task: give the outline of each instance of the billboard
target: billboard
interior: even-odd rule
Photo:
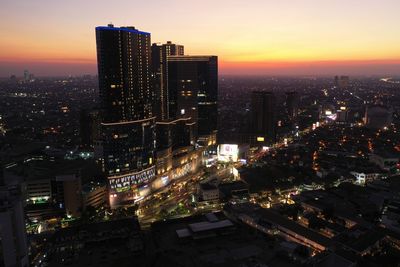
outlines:
[[[137,187],[139,185],[145,184],[155,177],[155,166],[150,167],[150,168],[143,170],[139,172],[133,172],[128,174],[116,176],[112,176],[108,177],[109,188],[113,191],[121,192],[128,191],[133,187]]]
[[[237,144],[222,144],[218,146],[218,161],[227,162],[237,162],[238,160],[238,155],[239,151],[238,146]]]

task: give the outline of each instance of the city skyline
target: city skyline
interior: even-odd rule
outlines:
[[[93,29],[95,25],[105,25],[110,22],[119,25],[134,26],[142,30],[152,33],[152,42],[163,43],[170,41],[184,45],[188,55],[202,54],[219,55],[220,74],[265,75],[328,75],[332,74],[367,75],[395,75],[400,73],[400,51],[398,47],[400,39],[394,28],[400,21],[396,13],[400,6],[397,1],[337,1],[333,2],[304,0],[293,3],[289,1],[254,1],[247,3],[239,1],[193,2],[171,1],[167,6],[158,1],[144,3],[121,1],[111,7],[104,1],[97,1],[95,6],[87,2],[83,3],[73,1],[61,7],[56,3],[45,0],[33,3],[26,1],[15,2],[6,0],[0,13],[5,22],[0,27],[3,34],[0,50],[0,77],[6,77],[12,74],[20,76],[25,68],[38,76],[96,74],[96,55],[94,43],[95,35]]]

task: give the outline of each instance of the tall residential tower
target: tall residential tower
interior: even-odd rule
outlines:
[[[154,43],[151,48],[152,56],[152,71],[154,82],[154,111],[158,121],[163,121],[169,119],[168,100],[168,92],[167,88],[168,82],[168,67],[167,60],[169,56],[180,56],[184,55],[184,46],[182,45],[173,44],[171,41],[167,41],[167,43],[161,45]]]
[[[96,33],[98,68],[100,102],[101,106],[101,120],[104,169],[107,176],[110,194],[110,205],[114,206],[135,200],[139,197],[139,190],[155,176],[154,154],[155,150],[155,117],[153,113],[153,95],[151,83],[151,48],[150,33],[140,31],[132,27],[122,27],[118,28],[111,25],[96,27]]]

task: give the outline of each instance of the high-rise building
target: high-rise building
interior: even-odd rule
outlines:
[[[99,140],[100,136],[100,126],[101,120],[100,115],[98,110],[92,110],[82,109],[80,113],[80,133],[81,145],[85,147],[89,147],[93,146],[96,140]]]
[[[154,156],[156,147],[155,136],[155,117],[153,113],[153,95],[151,83],[151,58],[150,33],[140,31],[132,27],[116,27],[109,25],[105,27],[96,27],[96,33],[99,87],[102,124],[102,139],[104,170],[107,176],[110,196],[110,205],[114,206],[132,201],[139,197],[139,190],[155,176]]]
[[[182,45],[173,44],[171,41],[167,41],[167,43],[161,45],[154,43],[151,48],[152,56],[152,72],[154,84],[154,111],[158,122],[159,121],[166,120],[169,118],[168,105],[168,92],[167,88],[168,80],[168,68],[167,59],[169,56],[173,56],[184,55],[184,46]]]
[[[347,88],[349,85],[349,76],[335,76],[334,79],[334,85],[339,88]]]
[[[168,59],[168,92],[169,96],[168,101],[170,119],[184,118],[191,118],[191,122],[197,124],[194,129],[195,135],[202,136],[215,135],[217,130],[217,116],[218,111],[217,107],[218,93],[218,61],[217,56],[170,56]]]
[[[28,246],[25,225],[25,216],[24,212],[21,188],[19,184],[10,186],[2,184],[0,187],[0,258],[0,266],[10,267],[13,266],[29,266]],[[2,172],[1,168],[0,172]]]
[[[381,105],[373,105],[371,106],[367,106],[365,111],[364,122],[366,127],[373,129],[382,129],[385,127],[389,127],[393,119],[393,111],[391,108]]]
[[[251,102],[252,121],[251,134],[251,143],[255,144],[266,145],[272,144],[275,140],[276,136],[276,117],[275,110],[276,100],[275,96],[272,92],[262,91],[252,91]]]
[[[28,82],[29,80],[29,75],[30,75],[28,70],[24,70],[24,82]]]
[[[299,105],[299,95],[297,92],[293,91],[291,92],[287,92],[286,95],[286,110],[289,117],[289,118],[293,119],[297,117],[298,113]]]

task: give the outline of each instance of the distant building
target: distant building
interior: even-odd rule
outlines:
[[[102,138],[104,169],[109,181],[110,199],[110,205],[114,207],[123,203],[129,203],[139,197],[139,188],[145,185],[155,177],[155,117],[153,113],[153,96],[151,80],[151,58],[150,33],[140,31],[132,27],[122,27],[118,28],[111,25],[96,27],[96,34],[100,101],[102,112]]]
[[[387,107],[379,105],[375,105],[377,106],[371,106],[366,108],[364,120],[365,125],[369,128],[376,129],[382,129],[382,128],[390,126],[392,119],[393,112]]]
[[[168,65],[167,60],[169,56],[180,56],[184,55],[184,46],[182,45],[173,44],[170,40],[166,44],[161,45],[154,43],[151,47],[152,69],[152,73],[154,81],[154,112],[157,118],[157,121],[165,120],[169,118],[169,113],[168,98],[169,96],[167,88],[168,86]]]
[[[183,118],[191,118],[191,122],[195,123],[194,128],[195,135],[204,136],[216,135],[217,128],[218,104],[218,64],[216,56],[170,56],[168,59],[168,95],[169,115],[170,119]]]
[[[101,130],[100,128],[101,124],[101,120],[100,115],[98,110],[94,110],[90,111],[85,109],[82,109],[80,115],[80,132],[81,144],[85,147],[90,147],[94,146],[95,141],[100,139],[101,134]]]
[[[335,76],[334,79],[334,85],[338,88],[347,88],[349,85],[349,76]]]
[[[252,114],[251,121],[251,143],[259,145],[269,145],[275,142],[276,136],[276,117],[275,110],[276,100],[275,96],[272,92],[262,91],[253,91],[251,97],[251,110]]]
[[[290,118],[292,119],[297,117],[299,108],[299,104],[300,98],[298,93],[294,91],[290,92],[287,92],[286,95],[286,111],[289,117]]]
[[[28,70],[24,70],[24,82],[29,82],[29,77],[30,75]]]

